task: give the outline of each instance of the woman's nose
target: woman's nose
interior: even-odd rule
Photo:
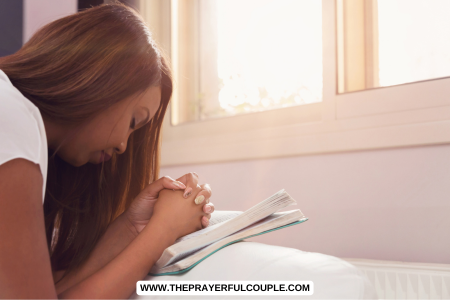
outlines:
[[[115,148],[115,150],[117,154],[121,154],[125,152],[126,148],[127,147],[126,142],[121,142],[119,146]]]

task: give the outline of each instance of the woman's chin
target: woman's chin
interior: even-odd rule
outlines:
[[[83,161],[79,160],[75,160],[71,162],[67,162],[70,164],[75,167],[80,167],[84,165],[90,161]]]
[[[71,157],[68,157],[64,155],[61,155],[64,153],[57,153],[56,155],[60,156],[58,157],[60,158],[67,163],[75,167],[79,167],[89,162],[91,162],[84,159],[83,159],[79,157],[75,158]]]

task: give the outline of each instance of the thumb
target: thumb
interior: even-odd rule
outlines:
[[[144,190],[147,195],[147,196],[154,197],[158,197],[159,192],[164,189],[175,189],[173,190],[181,189],[185,189],[186,187],[182,182],[178,181],[175,180],[168,176],[164,176],[149,184]]]

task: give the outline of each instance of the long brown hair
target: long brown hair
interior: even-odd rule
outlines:
[[[151,86],[160,86],[162,94],[161,103],[156,115],[147,125],[130,135],[126,152],[120,155],[114,155],[109,162],[99,165],[88,164],[78,167],[71,166],[54,154],[49,157],[48,174],[44,207],[46,231],[53,270],[71,270],[85,261],[110,223],[125,210],[141,190],[149,183],[157,179],[159,175],[160,132],[165,112],[172,93],[171,74],[167,62],[153,40],[146,24],[136,12],[121,3],[101,5],[57,20],[43,27],[16,53],[0,59],[0,67],[8,76],[12,83],[21,93],[38,107],[42,115],[58,123],[80,124],[129,96],[141,93]]]

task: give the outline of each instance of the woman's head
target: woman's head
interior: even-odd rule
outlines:
[[[130,106],[135,104],[135,100],[144,93],[146,99],[137,106],[136,114],[142,118],[142,113],[139,108],[143,105],[154,114],[159,106],[156,89],[161,85],[163,76],[167,69],[159,51],[152,40],[150,32],[140,17],[123,5],[106,5],[87,10],[55,21],[47,25],[39,31],[15,54],[5,59],[0,66],[18,89],[40,109],[46,125],[51,133],[55,132],[56,140],[51,140],[49,146],[64,160],[73,165],[78,166],[95,161],[102,149],[110,155],[116,150],[123,151],[121,143],[126,144],[127,135],[121,131],[123,141],[117,144],[104,140],[104,135],[108,133],[105,126],[105,121],[109,123],[118,120],[116,115],[108,115],[115,120],[102,118],[98,128],[84,127],[89,132],[96,133],[94,145],[84,131],[79,136],[76,129],[80,129],[80,125],[86,125],[92,119],[105,112],[110,113],[119,106],[129,112]],[[131,124],[134,114],[127,116]],[[123,125],[125,121],[124,117],[117,126]],[[106,145],[97,145],[102,141]],[[90,150],[94,153],[85,153]],[[129,101],[128,105],[122,104]]]
[[[51,244],[52,264],[55,269],[66,269],[84,261],[110,222],[127,208],[133,198],[149,183],[157,179],[159,170],[159,145],[161,125],[172,91],[172,84],[170,70],[161,52],[152,39],[148,28],[139,15],[125,5],[113,4],[99,6],[62,18],[44,26],[17,53],[0,59],[0,67],[19,91],[39,108],[46,126],[50,152],[49,165],[44,209],[46,216],[47,238]],[[97,164],[108,155],[113,156],[109,162]]]
[[[57,154],[61,159],[74,166],[81,166],[87,163],[98,164],[109,160],[113,155],[122,154],[126,151],[129,137],[133,132],[142,128],[150,122],[156,114],[161,102],[161,88],[158,86],[151,86],[142,93],[131,96],[101,111],[93,117],[74,126],[67,126],[58,124],[49,119],[44,120],[48,136],[49,148],[54,149],[58,149]]]

